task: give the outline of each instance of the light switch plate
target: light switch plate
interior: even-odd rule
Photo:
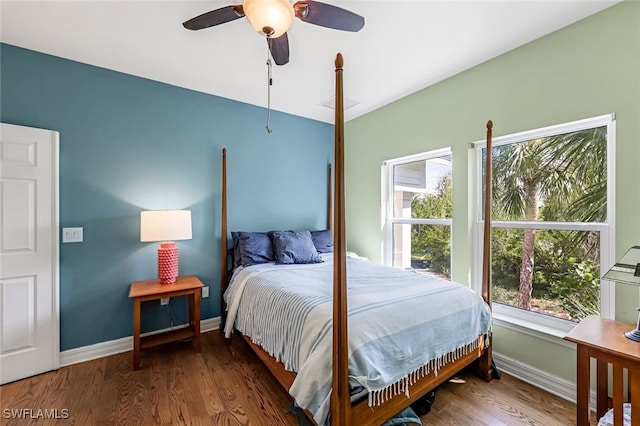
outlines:
[[[68,227],[62,229],[62,243],[78,243],[83,242],[83,227]]]

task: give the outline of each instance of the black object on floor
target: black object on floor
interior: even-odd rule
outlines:
[[[495,361],[492,356],[492,362],[493,378],[500,380],[501,376],[496,366]]]
[[[422,416],[430,412],[433,404],[435,400],[436,393],[438,388],[430,391],[411,405],[411,407],[418,416]]]
[[[313,426],[313,424],[307,417],[303,411],[303,410],[296,406],[295,403],[290,403],[287,407],[287,411],[291,413],[295,416],[299,426]]]

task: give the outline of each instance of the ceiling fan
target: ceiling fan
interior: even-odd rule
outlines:
[[[345,31],[356,32],[363,28],[365,19],[361,16],[342,8],[321,2],[309,0],[298,1],[292,4],[287,0],[244,0],[242,5],[231,5],[208,12],[193,18],[183,23],[184,28],[191,30],[198,30],[226,23],[246,16],[255,30],[260,34],[266,36],[270,53],[277,65],[283,65],[289,62],[289,45],[287,32],[295,16],[305,22],[329,28]]]

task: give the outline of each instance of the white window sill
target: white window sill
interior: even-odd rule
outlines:
[[[560,319],[499,304],[493,304],[493,324],[526,335],[570,348],[575,348],[574,344],[564,340],[563,337],[577,324],[570,321]]]

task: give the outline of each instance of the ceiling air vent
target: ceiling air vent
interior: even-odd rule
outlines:
[[[319,104],[320,105],[331,109],[335,109],[335,96],[332,96],[327,99]],[[344,106],[344,110],[350,109],[358,104],[360,102],[345,97],[343,99]]]

